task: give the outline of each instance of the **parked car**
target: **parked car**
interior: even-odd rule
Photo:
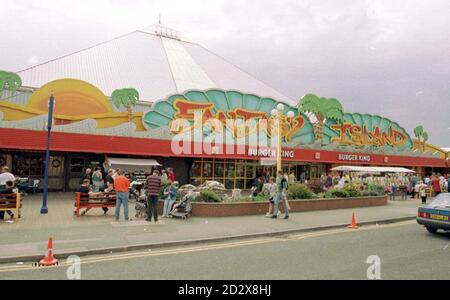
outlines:
[[[424,225],[427,230],[431,233],[436,233],[438,229],[450,230],[450,193],[442,193],[437,196],[430,204],[419,207],[418,211],[418,215],[416,219],[419,225]]]

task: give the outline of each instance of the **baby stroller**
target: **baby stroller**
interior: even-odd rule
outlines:
[[[137,189],[131,193],[135,196],[136,200],[135,209],[136,213],[135,217],[138,218],[142,217],[146,217],[147,205],[148,205],[147,202],[146,196],[143,190],[142,191],[142,186],[137,186]]]
[[[190,191],[180,200],[180,202],[174,204],[173,208],[170,214],[172,217],[186,219],[190,217],[192,212],[192,206],[191,202],[195,197],[196,196],[194,192]]]

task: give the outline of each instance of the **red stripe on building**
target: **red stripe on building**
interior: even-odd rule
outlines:
[[[198,154],[175,154],[172,150],[172,142],[169,140],[163,140],[143,138],[108,136],[92,135],[56,132],[52,132],[51,137],[51,151],[66,152],[96,153],[103,154],[122,154],[142,156],[181,157],[202,157],[224,159],[261,159],[257,157],[248,156],[248,146],[241,153],[227,154],[207,154],[203,150]],[[448,168],[449,164],[446,159],[435,158],[356,153],[305,149],[297,149],[283,148],[284,151],[293,151],[295,156],[283,159],[289,161],[342,164],[371,165],[429,167]],[[47,132],[40,131],[0,128],[0,148],[5,149],[46,151]],[[370,161],[342,161],[338,159],[340,154],[344,154],[363,155],[370,156]],[[189,147],[193,150],[196,147],[202,149],[202,143],[195,143]],[[222,145],[217,145],[220,149]]]

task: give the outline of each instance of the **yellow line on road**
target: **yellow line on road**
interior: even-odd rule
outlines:
[[[149,257],[180,254],[204,251],[217,250],[239,247],[270,243],[282,241],[289,242],[287,241],[299,240],[341,233],[355,233],[359,231],[372,230],[379,228],[383,228],[403,226],[412,224],[416,221],[407,221],[403,222],[383,225],[373,225],[354,230],[343,228],[292,235],[287,234],[286,237],[275,237],[259,239],[255,239],[226,243],[208,244],[190,247],[186,247],[171,249],[151,251],[145,251],[121,254],[103,256],[87,257],[81,259],[81,264],[91,264],[103,262]],[[67,268],[72,264],[62,263],[56,266],[50,267],[18,266],[6,266],[0,267],[0,273],[7,272],[34,270],[41,270],[59,268]]]

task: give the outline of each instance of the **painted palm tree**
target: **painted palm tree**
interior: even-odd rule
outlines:
[[[139,99],[139,94],[137,90],[133,88],[124,88],[126,89],[121,89],[115,90],[112,94],[112,101],[115,106],[119,109],[122,106],[126,108],[128,113],[128,121],[131,122],[133,121],[132,109],[136,104]]]
[[[326,99],[328,98],[319,97],[313,94],[306,94],[301,100],[298,107],[298,110],[303,113],[312,113],[316,116],[317,121],[315,125],[315,131],[316,139],[322,142],[323,136],[323,127],[326,120],[329,119],[333,120],[339,123],[343,123],[344,121],[343,117],[344,113],[343,107],[337,99],[332,98]]]
[[[4,90],[8,90],[10,91],[14,94],[18,88],[22,85],[22,81],[20,77],[20,76],[15,73],[0,70],[0,93]]]
[[[419,145],[422,145],[422,150],[424,153],[425,149],[425,144],[429,137],[428,133],[425,131],[422,125],[418,125],[414,130],[414,134],[417,139],[418,139],[419,143]]]

